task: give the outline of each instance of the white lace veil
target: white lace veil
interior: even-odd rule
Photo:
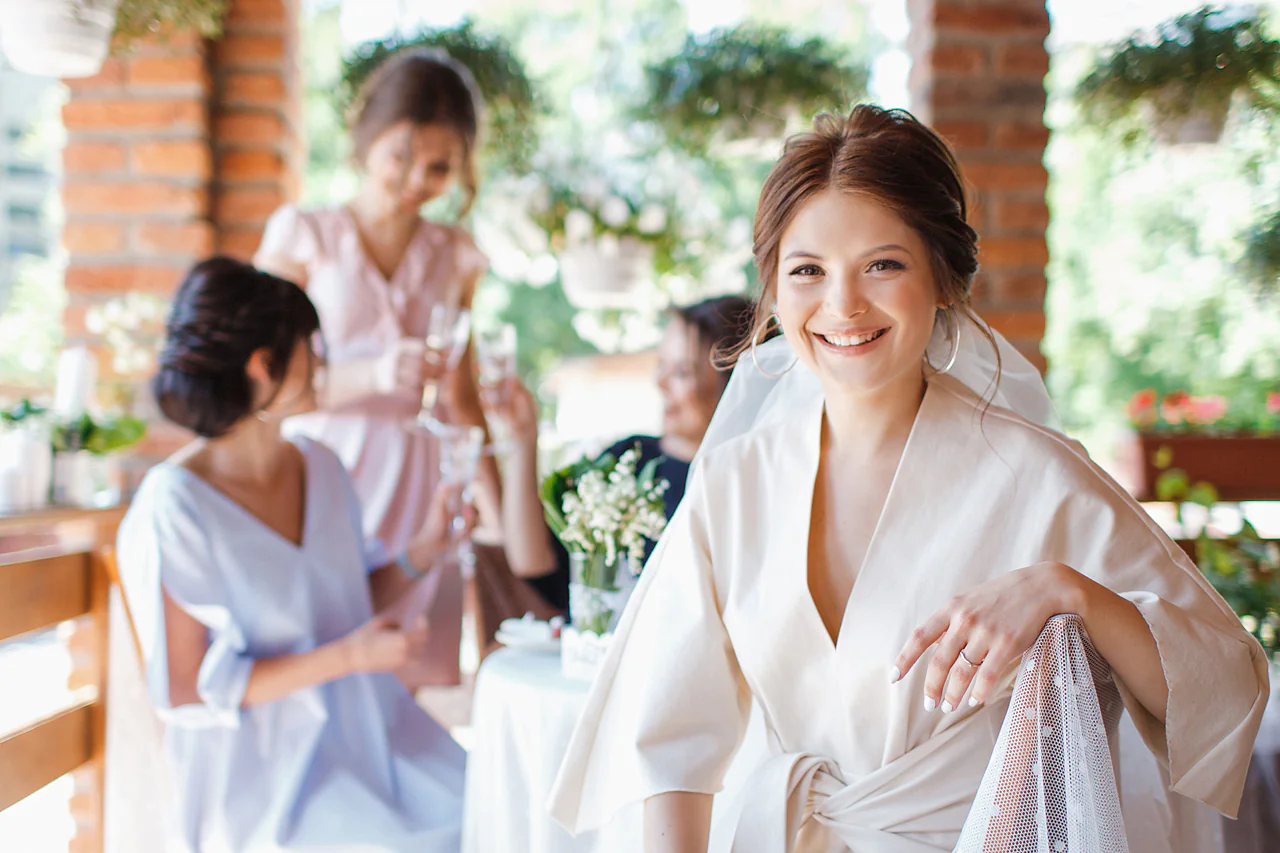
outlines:
[[[993,754],[955,851],[959,853],[1071,853],[1128,853],[1111,752],[1121,707],[1108,667],[1088,642],[1078,616],[1051,619],[1034,648],[1027,653]],[[784,337],[778,337],[739,360],[699,451],[699,455],[753,429],[769,425],[823,398],[820,382],[796,357]],[[959,320],[959,345],[948,373],[995,406],[1006,408],[1037,424],[1056,428],[1057,418],[1039,371],[995,330],[986,337],[973,320]],[[927,351],[930,365],[946,366],[953,349],[947,323],[939,323]],[[997,348],[1000,356],[999,383],[997,377]]]
[[[756,427],[768,426],[803,406],[821,399],[823,390],[816,376],[798,361],[786,338],[779,336],[755,349],[758,369],[749,352],[738,361],[698,452],[698,456]],[[996,351],[977,325],[961,315],[958,323],[959,344],[954,363],[948,373],[994,405],[1006,408],[1037,424],[1056,428],[1058,419],[1039,371],[999,333],[982,324],[995,340],[1000,356],[1000,376],[998,384]],[[948,362],[953,346],[947,323],[938,322],[927,351],[930,364],[942,366]],[[764,374],[783,374],[776,379]]]

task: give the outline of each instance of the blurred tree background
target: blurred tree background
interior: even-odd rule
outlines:
[[[1047,83],[1050,99],[1047,120],[1053,131],[1046,159],[1051,176],[1046,354],[1050,360],[1049,386],[1067,427],[1098,452],[1108,450],[1127,423],[1124,404],[1140,389],[1224,396],[1231,406],[1222,428],[1248,428],[1260,414],[1267,390],[1280,389],[1280,297],[1274,267],[1268,272],[1246,262],[1249,233],[1265,224],[1280,203],[1280,115],[1270,109],[1246,108],[1238,98],[1219,142],[1171,145],[1120,121],[1100,127],[1088,123],[1074,93],[1100,53],[1097,48],[1078,46],[1057,51]]]

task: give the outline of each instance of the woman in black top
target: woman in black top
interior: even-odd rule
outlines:
[[[666,515],[670,518],[683,496],[690,465],[730,376],[712,362],[717,353],[730,351],[748,333],[753,305],[741,296],[723,296],[685,307],[672,308],[659,351],[658,384],[663,400],[663,433],[660,437],[637,435],[621,440],[606,451],[616,457],[635,445],[640,451],[640,467],[659,458],[658,474],[670,483],[665,495]],[[515,381],[504,395],[506,404],[489,410],[490,416],[505,420],[516,444],[504,467],[503,521],[507,558],[514,574],[527,580],[549,604],[563,611],[568,609],[569,555],[545,524],[531,525],[528,519],[538,517],[525,502],[539,500],[537,457],[538,406],[531,392]]]

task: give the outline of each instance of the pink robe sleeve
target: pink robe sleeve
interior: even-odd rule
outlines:
[[[320,242],[313,224],[308,215],[294,205],[283,205],[273,213],[266,224],[259,248],[254,257],[255,265],[266,268],[277,268],[282,265],[304,269],[318,258]]]

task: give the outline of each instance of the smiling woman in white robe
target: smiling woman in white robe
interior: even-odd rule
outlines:
[[[934,330],[915,321],[931,305],[912,302],[913,281],[931,281],[940,316],[965,304],[974,269],[951,261],[974,248],[968,227],[927,228],[948,215],[933,210],[908,223],[891,208],[895,190],[914,185],[955,199],[951,216],[963,225],[965,202],[945,145],[906,114],[859,106],[848,119],[825,119],[817,132],[791,144],[765,189],[757,222],[757,262],[796,362],[785,381],[814,386],[803,406],[775,406],[772,416],[699,457],[684,501],[644,572],[564,762],[550,808],[574,832],[596,826],[628,802],[646,801],[646,851],[706,851],[709,804],[741,739],[752,698],[764,712],[772,756],[755,773],[731,849],[737,853],[819,852],[920,853],[953,849],[989,761],[1009,702],[1012,665],[1055,612],[1079,612],[1095,644],[1111,663],[1126,708],[1174,792],[1234,816],[1267,692],[1267,668],[1261,649],[1185,556],[1077,444],[994,403],[944,372],[916,367]],[[851,423],[885,438],[856,466],[842,440]],[[877,166],[895,182],[881,198],[845,178],[858,168],[875,176]],[[770,200],[799,199],[770,237]],[[818,183],[808,198],[795,188],[806,180]],[[819,157],[802,170],[795,159]]]

